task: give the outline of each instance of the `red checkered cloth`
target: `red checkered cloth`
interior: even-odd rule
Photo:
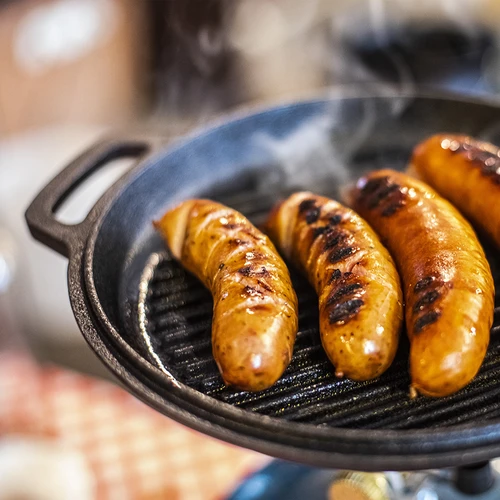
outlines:
[[[175,423],[151,409],[121,389],[109,383],[54,367],[40,367],[28,358],[0,353],[0,437],[16,435],[50,438],[80,453],[93,473],[95,484],[95,500],[149,500],[158,499],[201,500],[220,499],[233,489],[243,476],[264,465],[269,459],[259,454],[221,443]]]

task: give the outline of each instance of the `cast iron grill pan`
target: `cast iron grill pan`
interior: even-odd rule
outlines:
[[[32,236],[68,258],[68,289],[74,315],[83,336],[102,361],[132,393],[168,417],[217,438],[281,458],[317,465],[362,470],[406,470],[474,463],[500,455],[500,297],[497,303],[491,343],[480,373],[468,387],[447,399],[408,398],[408,345],[404,331],[400,348],[392,367],[376,381],[360,383],[336,379],[319,343],[316,295],[306,281],[291,268],[300,303],[300,328],[291,365],[275,386],[261,393],[247,393],[224,387],[212,356],[210,340],[212,300],[200,283],[172,260],[151,224],[169,207],[188,197],[210,197],[238,209],[259,225],[277,199],[299,189],[309,189],[339,199],[338,187],[372,169],[387,168],[404,169],[414,145],[433,133],[445,131],[469,134],[500,145],[500,109],[496,104],[447,97],[403,96],[343,96],[327,94],[254,112],[236,114],[167,146],[161,137],[128,135],[107,138],[84,152],[56,176],[33,201],[26,214]],[[136,157],[136,165],[105,193],[81,223],[72,226],[59,222],[54,215],[63,202],[82,181],[115,158]],[[496,251],[483,241],[498,287],[500,283],[500,263]],[[282,166],[289,164],[293,173],[282,176]],[[327,155],[316,154],[326,145]]]
[[[359,383],[347,379],[339,380],[333,374],[333,368],[323,351],[319,337],[316,295],[304,278],[290,266],[293,281],[299,300],[299,330],[291,364],[283,376],[273,387],[258,393],[240,391],[225,386],[212,356],[211,343],[212,300],[208,291],[191,275],[175,262],[166,250],[155,255],[156,262],[145,284],[148,288],[144,300],[146,323],[144,334],[149,337],[152,349],[161,363],[181,382],[216,399],[253,412],[297,422],[334,427],[377,429],[411,429],[439,427],[500,417],[500,297],[497,292],[492,337],[486,358],[478,375],[468,387],[449,397],[436,399],[421,397],[411,401],[408,396],[409,379],[407,362],[408,356],[408,341],[403,330],[401,345],[392,367],[377,380]],[[263,220],[277,197],[248,192],[216,197],[220,201],[242,212],[258,225]],[[494,275],[496,287],[500,287],[499,259],[494,249],[487,241],[483,241]]]

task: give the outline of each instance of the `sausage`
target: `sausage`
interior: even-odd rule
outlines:
[[[333,200],[307,192],[301,192],[292,195],[274,208],[266,225],[266,230],[286,258],[295,264],[306,275],[318,294],[319,306],[320,336],[325,352],[334,366],[338,377],[344,376],[359,381],[372,379],[383,373],[390,365],[396,353],[403,316],[402,305],[402,294],[398,274],[392,259],[372,229],[357,214]]]
[[[493,317],[494,286],[488,262],[471,226],[454,207],[425,184],[402,173],[382,169],[360,179],[351,194],[351,204],[376,230],[393,255],[402,279],[406,308],[406,323],[410,344],[411,395],[421,394],[433,397],[440,397],[454,393],[470,382],[479,370],[487,350]]]
[[[474,224],[491,237],[500,248],[500,205],[498,201],[500,197],[500,149],[491,144],[479,141],[467,136],[459,135],[436,135],[423,142],[415,148],[411,163],[420,178],[429,184],[439,193],[451,202]]]
[[[215,360],[226,384],[248,391],[259,391],[270,387],[279,379],[290,362],[298,326],[298,303],[291,281],[288,269],[268,237],[259,231],[239,212],[215,202],[207,200],[188,200],[166,213],[159,221],[154,223],[169,247],[173,256],[211,291],[213,298],[212,348]]]

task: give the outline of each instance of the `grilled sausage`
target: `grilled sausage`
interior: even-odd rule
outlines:
[[[421,178],[452,203],[472,222],[488,234],[500,248],[500,149],[493,145],[460,135],[436,135],[423,142],[415,149],[411,162],[412,166]]]
[[[292,286],[288,270],[271,241],[238,212],[213,201],[203,200],[188,200],[166,213],[155,225],[167,243],[174,257],[210,290],[214,298],[212,337],[213,354],[225,383],[244,390],[257,391],[270,387],[278,380],[290,362],[298,325],[297,298]]]
[[[333,200],[302,191],[293,195],[276,207],[271,214],[266,227],[271,237],[283,254],[305,273],[319,296],[320,328],[321,340],[326,353],[335,367],[337,377],[345,376],[358,381],[373,379],[385,371],[390,365],[396,353],[403,316],[402,307],[402,294],[397,271],[391,257],[374,232],[357,214]]]
[[[472,228],[454,207],[425,184],[399,172],[381,170],[361,179],[352,193],[352,205],[376,230],[393,255],[402,278],[406,308],[406,325],[411,345],[410,352],[411,395],[418,393],[434,397],[446,396],[455,392],[470,382],[479,370],[487,349],[493,317],[494,286],[488,262]]]

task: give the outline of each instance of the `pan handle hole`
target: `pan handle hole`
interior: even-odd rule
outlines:
[[[131,157],[120,157],[108,162],[105,167],[98,170],[74,189],[68,197],[56,211],[55,218],[60,222],[69,225],[73,225],[82,222],[100,197],[122,176],[133,166],[137,163],[137,158]]]

